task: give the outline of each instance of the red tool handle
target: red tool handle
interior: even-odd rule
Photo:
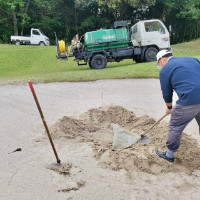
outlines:
[[[47,125],[43,115],[42,110],[41,108],[35,92],[31,81],[29,79],[28,83],[32,93],[38,109],[42,120],[48,136],[50,142],[56,158],[57,159],[57,163],[61,163],[60,159],[59,158],[56,150],[52,139]]]
[[[31,81],[29,79],[28,83],[32,93],[34,93],[35,92]]]

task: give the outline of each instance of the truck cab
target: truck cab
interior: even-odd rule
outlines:
[[[170,47],[170,42],[169,33],[167,29],[163,23],[159,20],[157,19],[154,19],[150,20],[144,20],[140,21],[131,27],[131,41],[134,47],[138,47],[142,49],[142,53],[140,57],[136,57],[136,61],[142,61],[146,60],[147,61],[151,61],[155,60],[155,57],[158,51],[164,49],[169,49]]]
[[[44,42],[41,44],[48,45],[49,45],[49,42],[46,40],[48,39],[43,32],[39,29],[33,29],[32,27],[31,32],[31,44],[40,44],[40,42]]]

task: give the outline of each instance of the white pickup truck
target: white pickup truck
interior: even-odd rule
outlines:
[[[31,36],[28,37],[24,36],[11,36],[11,42],[13,42],[17,45],[26,44],[38,45],[43,46],[51,44],[49,42],[49,38],[46,36],[45,35],[41,30],[32,28],[31,31]]]

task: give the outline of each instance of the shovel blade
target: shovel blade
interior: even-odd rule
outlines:
[[[112,123],[112,125],[114,132],[113,143],[112,148],[113,150],[127,148],[131,146],[137,142],[139,139],[140,141],[141,136],[137,134],[128,132],[129,131],[125,130],[122,128],[117,124]]]

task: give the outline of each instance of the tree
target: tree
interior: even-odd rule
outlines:
[[[28,19],[28,15],[27,15],[30,2],[30,0],[11,0],[3,1],[5,0],[0,0],[0,1],[4,7],[7,7],[12,14],[12,18],[13,24],[14,35],[18,35],[19,27],[21,24],[21,36],[23,33],[24,25],[26,24],[29,18]]]
[[[196,27],[196,37],[200,36],[199,35],[200,19],[200,1],[198,0],[192,0],[188,1],[184,0],[186,1],[182,4],[183,6],[181,10],[177,15],[178,18],[187,19],[188,22],[193,21],[195,21]],[[184,35],[186,31],[185,29],[184,33]]]
[[[101,28],[109,28],[115,20],[131,20],[132,24],[133,24],[140,20],[156,18],[162,20],[167,26],[172,25],[173,31],[172,38],[172,42],[175,43],[189,40],[200,36],[200,0],[117,0],[0,0],[0,42],[10,42],[10,34],[21,35],[30,33],[30,28],[40,28],[50,39],[53,44],[55,41],[54,36],[54,32],[57,32],[57,35],[68,42],[70,42],[73,36],[78,32],[80,36],[88,31],[92,31]]]
[[[138,0],[89,0],[76,0],[76,4],[79,5],[87,7],[92,3],[95,2],[97,2],[100,7],[99,9],[101,9],[101,6],[107,6],[111,11],[113,15],[115,20],[120,20],[124,19],[124,16],[126,16],[126,12],[130,7],[144,9],[148,9],[146,8],[155,4],[155,0],[142,0],[144,1]]]
[[[10,12],[10,8],[9,10],[7,6],[6,8],[2,2],[0,2],[0,43],[6,42],[6,43],[10,41],[10,35],[11,35],[13,31],[12,18],[12,14]]]
[[[142,0],[144,1],[136,0],[98,0],[96,1],[100,4],[98,5],[107,5],[112,12],[115,19],[116,20],[120,20],[124,19],[125,14],[126,16],[126,11],[127,11],[129,7],[144,9],[144,10],[148,8],[150,6],[154,5],[155,1],[156,0]]]
[[[25,4],[23,5],[25,6],[20,9],[24,12],[22,12],[18,15],[22,17],[21,28],[21,36],[22,36],[24,31],[24,27],[29,20],[30,19],[28,15],[28,11],[30,3],[30,0],[26,0]]]
[[[150,19],[151,18],[160,18],[167,26],[172,25],[172,29],[173,31],[171,37],[171,43],[177,43],[190,40],[193,38],[198,38],[200,35],[199,31],[200,23],[200,1],[198,0],[178,0],[174,1],[170,0],[156,0],[156,4],[155,5],[150,7],[150,10],[148,14]]]

